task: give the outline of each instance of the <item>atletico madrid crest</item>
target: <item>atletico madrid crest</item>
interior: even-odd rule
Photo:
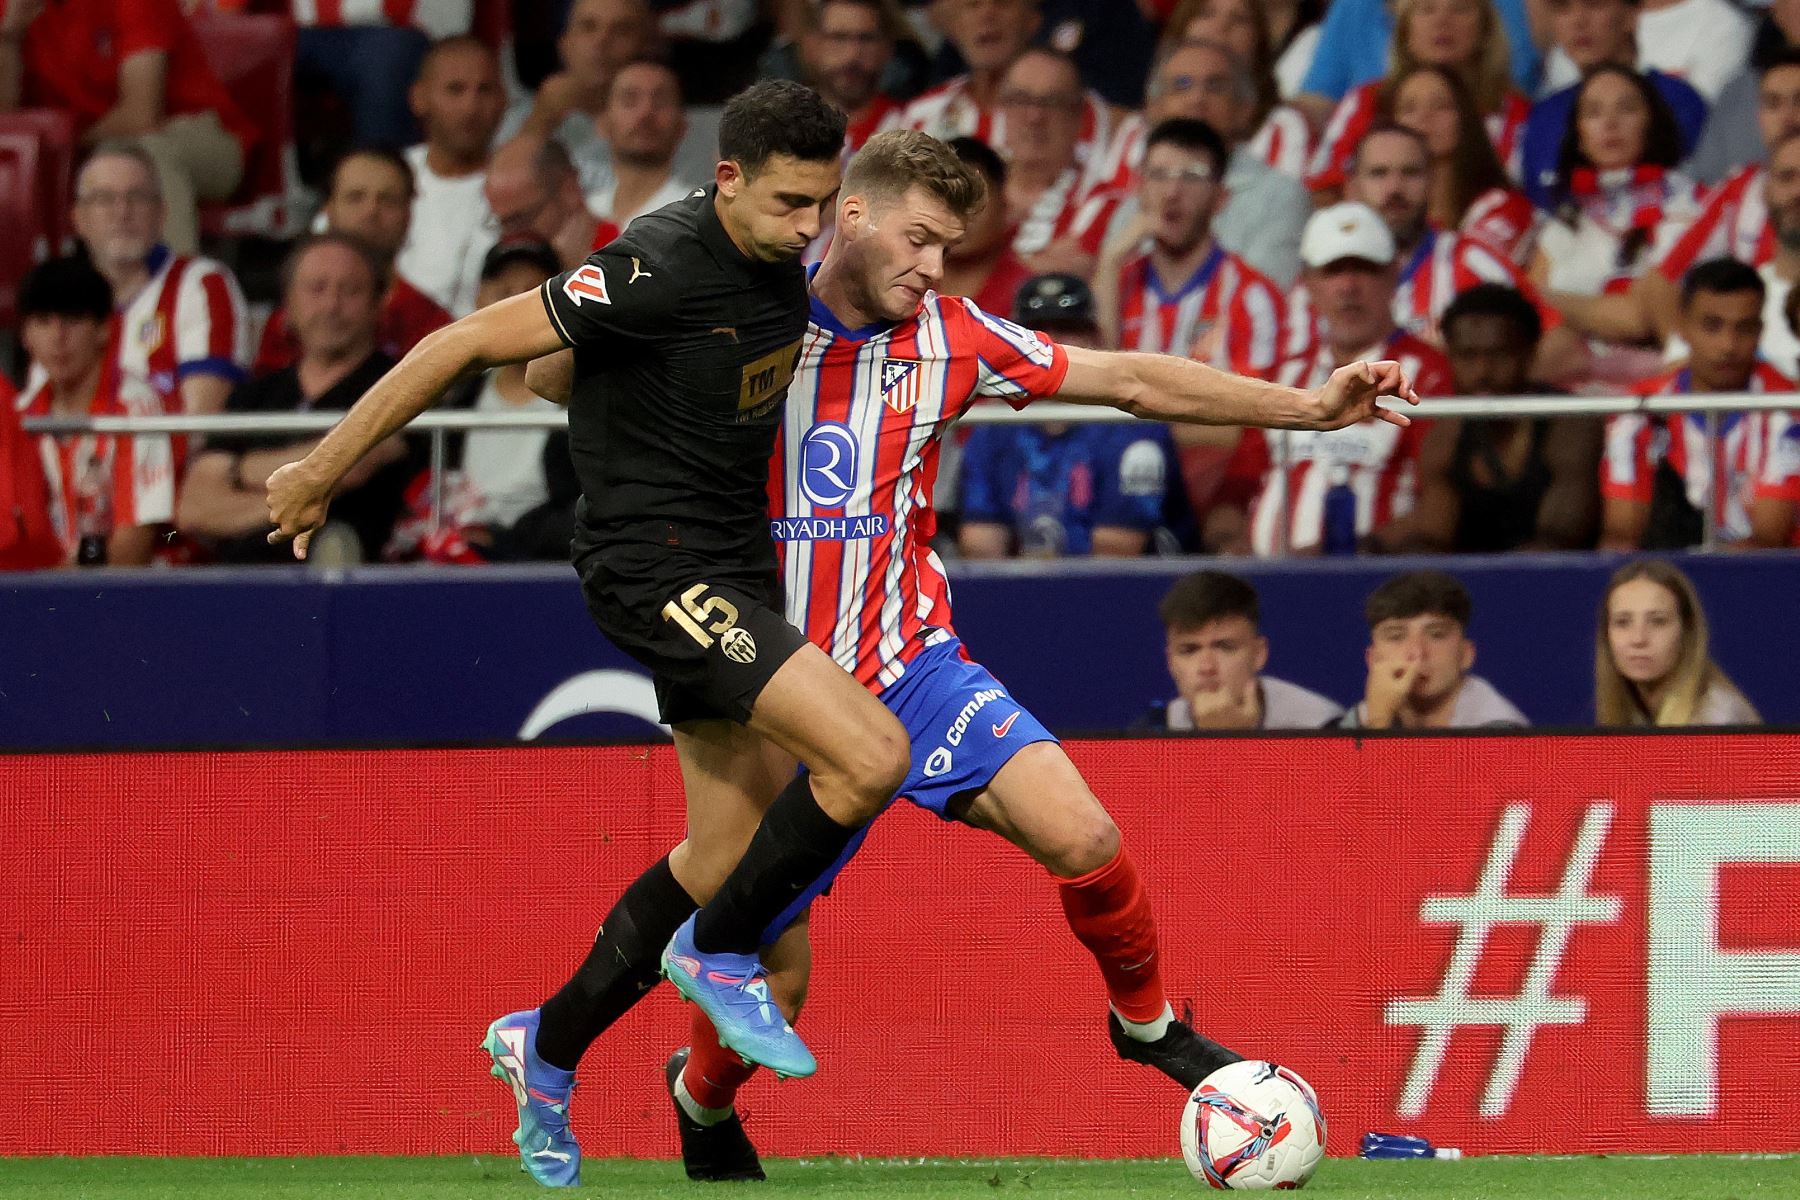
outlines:
[[[895,412],[903,414],[914,408],[918,400],[919,379],[917,370],[920,365],[917,360],[884,359],[881,368],[881,389],[884,403]]]

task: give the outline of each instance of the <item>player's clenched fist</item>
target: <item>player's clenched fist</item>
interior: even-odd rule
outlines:
[[[1403,413],[1383,406],[1377,401],[1388,396],[1416,405],[1419,398],[1400,363],[1390,360],[1373,362],[1356,362],[1337,368],[1315,395],[1318,429],[1327,430],[1345,427],[1372,417],[1402,426],[1410,424],[1410,418]]]
[[[315,478],[302,461],[282,466],[269,476],[266,490],[270,522],[276,527],[267,536],[271,545],[292,540],[295,557],[304,560],[313,533],[324,524],[331,491],[330,485]]]

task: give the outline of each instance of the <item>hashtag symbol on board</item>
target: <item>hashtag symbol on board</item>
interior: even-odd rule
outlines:
[[[1404,1116],[1418,1116],[1425,1108],[1455,1029],[1469,1025],[1505,1028],[1479,1107],[1481,1117],[1497,1117],[1507,1112],[1537,1029],[1547,1025],[1580,1025],[1586,1018],[1586,1001],[1580,997],[1552,996],[1549,992],[1577,925],[1616,923],[1623,907],[1620,897],[1590,895],[1587,890],[1612,821],[1613,806],[1600,802],[1587,807],[1556,892],[1551,895],[1508,895],[1506,889],[1530,819],[1529,805],[1510,805],[1504,812],[1472,895],[1426,896],[1420,904],[1421,923],[1458,925],[1459,931],[1437,995],[1396,999],[1386,1006],[1386,1022],[1391,1025],[1420,1027],[1420,1039],[1397,1110]],[[1469,991],[1491,930],[1500,925],[1539,925],[1538,943],[1517,994],[1511,997],[1473,997]]]

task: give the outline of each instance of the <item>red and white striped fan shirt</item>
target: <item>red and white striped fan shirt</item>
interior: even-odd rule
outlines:
[[[241,379],[251,359],[251,339],[244,298],[233,276],[224,266],[209,259],[181,257],[160,246],[150,254],[150,281],[120,309],[117,352],[122,373],[146,381],[164,400],[169,412],[180,412],[179,383],[192,373],[208,373]]]
[[[1519,266],[1526,265],[1535,242],[1539,219],[1538,210],[1523,193],[1509,188],[1494,187],[1475,198],[1463,216],[1458,232],[1464,236],[1482,242]]]
[[[1716,472],[1706,453],[1706,416],[1702,414],[1624,414],[1608,419],[1600,482],[1603,498],[1651,503],[1657,464],[1666,460],[1682,479],[1689,504],[1704,512],[1709,488],[1716,488],[1718,527],[1723,538],[1737,541],[1751,536],[1749,509],[1754,500],[1766,498],[1800,501],[1800,426],[1791,412],[1765,411],[1720,414]],[[1684,395],[1693,392],[1690,372],[1681,368],[1634,389],[1634,394],[1650,396]],[[1761,393],[1792,392],[1795,384],[1766,363],[1758,362],[1746,391]]]
[[[1113,215],[1126,196],[1123,191],[1084,189],[1082,172],[1072,167],[1065,170],[1055,183],[1044,191],[1015,232],[1012,248],[1016,255],[1031,256],[1064,239],[1074,239],[1086,253],[1098,254]]]
[[[1379,420],[1370,420],[1331,432],[1248,429],[1232,461],[1230,473],[1239,477],[1260,477],[1262,484],[1250,511],[1252,552],[1263,556],[1316,547],[1323,541],[1326,494],[1340,475],[1355,495],[1359,537],[1412,510],[1416,489],[1416,465],[1428,421],[1417,420],[1404,428]],[[1449,363],[1437,349],[1413,336],[1398,331],[1360,357],[1365,360],[1394,359],[1401,362],[1421,396],[1447,394],[1452,390]],[[1339,364],[1321,340],[1309,355],[1282,363],[1274,373],[1275,382],[1307,388],[1321,386]]]
[[[470,33],[473,14],[473,0],[292,0],[292,13],[295,23],[302,27],[385,26],[401,27],[414,26],[435,39]]]
[[[848,331],[817,301],[793,379],[770,476],[771,530],[781,556],[789,620],[875,693],[893,684],[922,649],[952,636],[948,585],[942,564],[929,545],[937,524],[932,502],[942,434],[957,417],[981,397],[999,398],[1017,408],[1059,390],[1068,369],[1066,354],[1047,338],[984,312],[969,300],[928,293],[915,315],[894,325]]]
[[[1306,180],[1309,190],[1341,187],[1346,180],[1349,164],[1362,137],[1376,124],[1384,80],[1377,80],[1363,85],[1346,94],[1332,114],[1313,153]],[[1507,91],[1498,111],[1485,117],[1484,123],[1497,154],[1513,179],[1518,177],[1522,132],[1531,108],[1530,101],[1515,91]]]
[[[1246,144],[1247,151],[1259,161],[1296,179],[1305,180],[1311,155],[1311,133],[1304,114],[1292,106],[1284,104],[1273,108],[1259,129]]]
[[[1537,310],[1545,332],[1562,325],[1562,318],[1514,263],[1481,241],[1459,234],[1429,229],[1402,268],[1394,303],[1395,322],[1402,330],[1433,341],[1440,341],[1438,319],[1458,294],[1480,283],[1495,283],[1517,289]]]
[[[944,140],[962,136],[973,137],[996,149],[1002,149],[1004,144],[1004,116],[996,110],[982,107],[972,95],[969,75],[962,75],[926,91],[908,103],[884,128],[893,127],[917,129]],[[1113,138],[1113,113],[1103,98],[1091,90],[1085,93],[1082,123],[1076,150],[1077,161],[1086,166],[1103,154]]]
[[[111,514],[107,529],[173,522],[176,476],[169,438],[83,434],[79,435],[34,435],[49,495],[51,523],[67,557],[73,559],[81,536],[82,517],[92,509]],[[141,379],[122,374],[110,350],[89,412],[95,415],[156,416],[164,413],[162,399]],[[24,416],[48,416],[51,412],[50,385],[41,375],[16,400],[17,411]]]
[[[1284,303],[1279,287],[1240,258],[1216,245],[1190,278],[1171,291],[1157,275],[1149,249],[1136,254],[1121,266],[1119,279],[1120,349],[1198,357],[1217,367],[1263,377],[1274,368],[1282,352]]]
[[[1762,166],[1746,167],[1709,192],[1698,215],[1674,239],[1656,266],[1670,282],[1679,282],[1694,265],[1718,257],[1733,257],[1755,267],[1761,267],[1774,257],[1774,237],[1765,194],[1766,172]]]

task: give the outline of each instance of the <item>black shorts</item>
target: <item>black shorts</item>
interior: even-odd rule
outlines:
[[[672,725],[688,721],[724,718],[746,725],[757,698],[778,669],[808,643],[804,635],[785,620],[779,580],[775,574],[724,570],[683,552],[638,544],[597,548],[579,556],[576,563],[588,609],[600,630],[621,650],[651,670],[662,721]]]

